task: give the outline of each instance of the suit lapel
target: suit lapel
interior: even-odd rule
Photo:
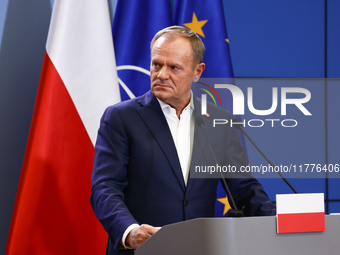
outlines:
[[[184,192],[185,188],[185,184],[176,148],[168,125],[166,119],[156,98],[150,91],[138,99],[138,102],[140,106],[137,110],[144,122],[159,145],[168,161],[180,185]]]
[[[201,104],[195,96],[193,97],[194,103],[194,115],[195,121],[194,138],[192,151],[192,155],[189,174],[189,178],[188,180],[186,193],[188,194],[194,185],[194,183],[198,180],[195,178],[191,178],[191,172],[195,170],[195,167],[203,156],[203,148],[205,148],[205,146],[208,146],[205,138],[204,133],[201,127],[200,127],[196,124],[196,120],[199,116],[203,119],[204,123],[207,123],[207,117],[201,115]],[[207,134],[208,134],[209,125],[204,125],[204,128]]]

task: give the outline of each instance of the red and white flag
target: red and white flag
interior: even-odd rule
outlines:
[[[30,132],[25,154],[6,250],[7,255],[22,254],[73,254],[105,254],[107,235],[94,214],[90,205],[91,179],[95,143],[101,115],[106,107],[120,101],[108,5],[107,0],[56,0],[54,5],[41,75]]]
[[[325,231],[325,225],[324,202],[324,193],[314,193],[312,194],[298,194],[276,195],[277,215],[277,233],[286,233],[309,232],[316,232]]]

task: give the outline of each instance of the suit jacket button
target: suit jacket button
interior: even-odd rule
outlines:
[[[186,206],[190,205],[189,204],[189,203],[186,199],[184,202],[185,207]]]

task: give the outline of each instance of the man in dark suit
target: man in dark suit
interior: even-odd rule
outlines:
[[[198,36],[188,29],[176,26],[164,29],[157,33],[151,43],[151,64],[150,68],[151,90],[143,96],[108,107],[102,118],[95,148],[95,157],[92,180],[91,204],[97,217],[109,235],[109,254],[129,254],[164,225],[199,217],[214,217],[214,206],[216,199],[216,190],[219,179],[214,178],[190,178],[189,169],[193,170],[197,166],[213,164],[213,157],[206,143],[202,128],[195,126],[195,120],[200,114],[200,103],[190,91],[192,80],[199,79],[205,67],[203,62],[204,45]],[[210,117],[202,116],[204,126],[214,148],[218,162],[222,165],[232,165],[238,168],[247,164],[235,129],[225,125],[213,128],[212,123],[213,118],[231,119],[231,113],[209,104],[208,109]],[[250,175],[243,173],[226,179],[237,206],[244,209],[245,215],[275,215],[275,207],[263,190],[261,185]]]

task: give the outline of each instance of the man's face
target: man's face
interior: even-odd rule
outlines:
[[[199,64],[193,69],[193,59],[192,48],[189,40],[183,37],[179,36],[170,40],[163,36],[155,42],[151,51],[151,64],[150,68],[151,88],[152,93],[159,99],[175,108],[183,108],[190,102],[190,96],[191,78],[200,78],[205,66],[203,63]]]

